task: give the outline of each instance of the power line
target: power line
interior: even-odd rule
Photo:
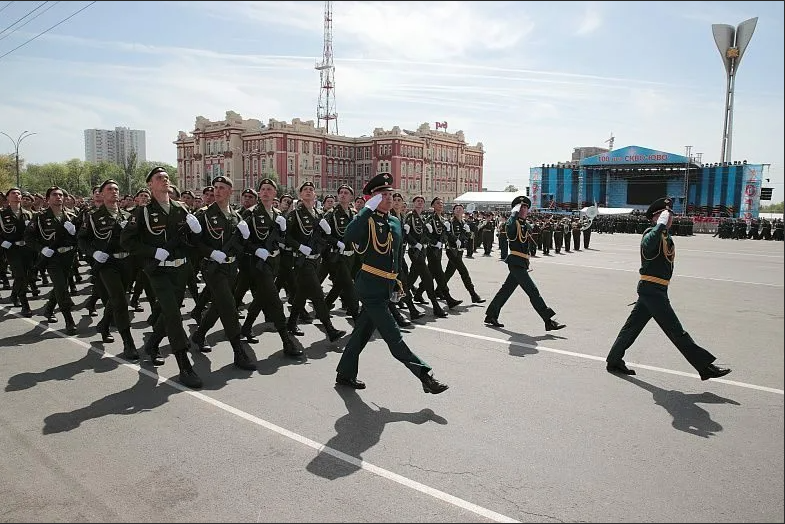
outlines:
[[[2,55],[0,55],[0,59],[1,59],[7,56],[46,33],[53,29],[72,18],[97,2],[97,0],[93,0],[93,1],[77,11],[50,27],[24,42],[18,46]]]
[[[0,7],[0,12],[1,12],[15,2],[13,1],[8,1],[1,9]]]
[[[48,3],[48,1],[44,1],[25,15],[14,22],[2,30],[0,33],[1,34],[5,33],[6,31],[18,23],[23,20],[42,7],[46,4]]]
[[[24,23],[15,28],[9,33],[1,37],[0,36],[0,41],[10,36],[20,29],[28,24],[51,9],[55,6],[61,2],[58,0],[36,15]],[[49,2],[44,2],[47,3]]]

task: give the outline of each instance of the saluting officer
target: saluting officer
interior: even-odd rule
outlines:
[[[188,341],[181,318],[180,307],[184,296],[186,283],[191,271],[187,258],[187,241],[192,243],[191,234],[201,234],[201,227],[197,218],[186,211],[182,204],[170,199],[169,195],[170,181],[165,168],[159,166],[151,169],[146,179],[152,198],[147,206],[137,208],[121,235],[121,244],[125,250],[140,257],[156,301],[160,306],[160,313],[151,335],[144,347],[154,365],[163,365],[158,346],[163,338],[167,335],[179,369],[179,379],[182,384],[191,388],[201,388],[202,381],[193,369],[187,353]]]
[[[8,203],[8,208],[0,208],[0,246],[0,250],[6,254],[14,282],[11,295],[15,306],[21,304],[21,314],[28,318],[33,315],[27,298],[27,293],[29,277],[29,272],[35,261],[35,251],[28,247],[24,239],[25,229],[33,218],[33,213],[21,207],[22,194],[20,188],[12,187],[4,193]]]
[[[400,221],[389,214],[392,204],[392,176],[388,173],[381,173],[370,180],[363,189],[364,194],[372,196],[346,229],[345,238],[359,247],[362,264],[355,282],[362,305],[360,314],[337,367],[336,385],[362,389],[367,386],[357,378],[360,354],[377,328],[394,357],[401,362],[421,381],[425,393],[439,394],[449,387],[433,377],[430,366],[411,351],[405,342],[388,306],[393,295],[402,293],[401,285],[397,278],[403,244],[403,233]]]
[[[673,273],[675,257],[675,247],[669,231],[673,219],[672,210],[672,199],[665,197],[657,200],[650,205],[645,216],[656,223],[645,231],[641,240],[641,255],[640,280],[637,287],[638,299],[629,316],[617,337],[606,359],[608,371],[616,374],[635,375],[635,371],[628,368],[623,359],[626,351],[633,343],[651,318],[655,320],[671,341],[688,361],[699,373],[701,380],[723,377],[732,371],[727,368],[720,368],[713,364],[716,359],[711,353],[694,342],[690,335],[685,331],[671,305],[668,295],[668,285]]]
[[[78,233],[79,250],[91,261],[94,286],[104,305],[104,315],[96,327],[104,343],[115,342],[110,333],[110,324],[115,323],[123,341],[123,358],[136,361],[139,357],[130,329],[129,309],[126,291],[131,282],[135,268],[127,252],[120,245],[121,232],[130,219],[131,213],[119,207],[119,187],[116,181],[108,179],[99,186],[103,204],[92,212],[84,215],[84,221]]]
[[[75,225],[76,215],[63,208],[63,189],[53,186],[46,190],[46,196],[49,206],[46,210],[39,213],[30,223],[25,232],[25,241],[36,251],[41,253],[42,258],[37,267],[46,269],[52,281],[53,291],[44,308],[44,313],[49,323],[57,321],[52,314],[56,303],[59,307],[65,321],[67,335],[77,335],[77,330],[72,314],[73,302],[69,294],[68,283],[76,254],[76,236],[77,230]]]
[[[540,315],[544,322],[546,331],[563,329],[565,325],[554,320],[555,312],[546,305],[528,271],[531,245],[536,241],[532,238],[530,226],[526,221],[531,202],[528,197],[522,195],[515,198],[512,202],[512,212],[506,223],[506,232],[509,245],[509,253],[506,260],[509,272],[508,276],[486,310],[485,324],[496,327],[505,327],[498,320],[501,309],[519,285],[524,290],[536,312]]]
[[[283,354],[295,357],[303,356],[303,350],[294,345],[286,328],[286,320],[282,303],[275,281],[278,274],[282,251],[280,246],[284,239],[287,227],[286,219],[281,212],[273,207],[273,201],[277,191],[277,183],[268,177],[259,182],[259,202],[251,208],[245,218],[248,225],[250,234],[245,246],[244,258],[248,259],[249,279],[253,299],[248,308],[247,316],[241,330],[241,334],[249,344],[258,342],[253,333],[253,326],[260,312],[264,311],[265,318],[272,321],[283,343]]]
[[[196,251],[201,258],[201,271],[207,287],[212,295],[210,305],[190,339],[193,346],[204,353],[211,351],[211,347],[205,342],[205,336],[220,317],[226,337],[229,341],[234,353],[234,365],[243,370],[256,370],[256,364],[252,362],[243,347],[240,337],[240,326],[233,292],[238,272],[237,256],[244,252],[244,240],[250,236],[249,227],[236,210],[230,206],[233,185],[231,179],[219,175],[212,180],[215,198],[213,203],[206,208],[198,211],[196,215],[202,233],[195,240]]]

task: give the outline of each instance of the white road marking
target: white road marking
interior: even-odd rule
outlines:
[[[156,373],[131,363],[120,357],[97,348],[86,342],[66,335],[58,330],[50,328],[32,319],[23,317],[3,306],[0,307],[10,314],[27,322],[32,325],[46,328],[44,333],[50,332],[98,354],[111,359],[126,367],[134,370],[158,381],[158,385],[164,383],[211,405],[271,431],[309,447],[321,453],[325,453],[363,470],[404,486],[495,522],[515,523],[519,521],[413,480],[349,455],[303,436],[217,400],[197,391],[192,390],[178,383],[162,377]]]
[[[605,357],[598,356],[546,347],[545,346],[501,339],[497,338],[430,326],[418,325],[416,329],[424,329],[442,333],[498,343],[509,346],[516,346],[534,349],[541,351],[592,360],[605,362]],[[784,390],[724,379],[710,379],[713,381],[745,388],[773,393],[781,395],[785,394]],[[627,362],[627,364],[643,369],[655,371],[681,376],[700,379],[699,375],[694,373],[690,373],[637,363]]]

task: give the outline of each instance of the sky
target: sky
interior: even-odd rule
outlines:
[[[684,155],[687,144],[707,162],[720,162],[726,73],[712,35],[712,23],[736,25],[754,16],[759,18],[753,38],[742,59],[735,84],[733,160],[772,164],[764,186],[774,188],[773,203],[784,200],[783,2],[361,2],[333,1],[333,42],[339,133],[350,136],[370,135],[376,127],[415,129],[421,124],[446,121],[450,132],[463,130],[467,142],[485,146],[484,186],[491,190],[528,185],[530,166],[569,160],[575,146],[603,146],[613,133],[614,149],[634,145]],[[315,120],[320,77],[314,66],[323,56],[324,2],[10,2],[0,0],[0,130],[15,138],[26,130],[37,133],[21,142],[20,156],[32,164],[84,158],[84,129],[123,126],[146,131],[148,159],[175,164],[177,131],[192,132],[197,115],[221,121],[228,109],[258,120]],[[0,135],[0,153],[14,152],[11,140]]]

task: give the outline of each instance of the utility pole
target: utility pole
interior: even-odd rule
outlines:
[[[0,132],[11,140],[14,145],[15,149],[16,176],[16,187],[21,189],[20,174],[19,145],[25,139],[38,133],[31,133],[28,131],[24,131],[19,137],[19,138],[15,140],[10,136],[4,132]]]

